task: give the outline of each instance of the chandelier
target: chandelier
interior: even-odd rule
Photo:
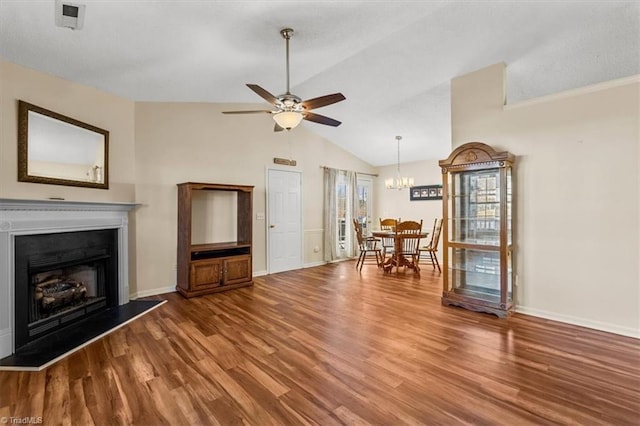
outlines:
[[[397,141],[397,176],[394,178],[390,178],[385,180],[385,185],[387,189],[396,189],[400,190],[402,189],[409,188],[414,185],[414,179],[411,177],[402,177],[400,170],[400,140],[403,138],[400,136],[396,136],[395,138]]]

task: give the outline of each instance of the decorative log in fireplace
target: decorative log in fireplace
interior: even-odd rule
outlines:
[[[86,302],[87,296],[87,286],[83,283],[67,277],[61,276],[52,276],[35,285],[34,298],[39,301],[43,311],[49,313],[62,309],[66,306],[73,305]]]

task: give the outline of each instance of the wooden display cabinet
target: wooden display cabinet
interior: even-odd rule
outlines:
[[[513,171],[515,156],[507,152],[497,152],[491,147],[481,142],[470,142],[455,149],[448,158],[439,162],[443,177],[443,252],[444,266],[442,303],[494,314],[500,317],[508,317],[514,310],[513,291],[513,210],[514,196]]]
[[[189,182],[178,184],[178,236],[177,259],[177,291],[186,297],[193,297],[252,285],[252,208],[253,186],[201,183]],[[207,244],[192,244],[192,230],[193,196],[194,191],[232,191],[237,193],[237,241],[211,243]],[[209,219],[214,221],[215,217]]]

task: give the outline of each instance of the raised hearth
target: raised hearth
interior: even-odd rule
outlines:
[[[0,370],[15,371],[39,371],[108,334],[114,331],[166,302],[166,300],[133,300],[125,304],[114,307],[95,314],[80,322],[36,340],[22,347],[13,355],[0,359]]]

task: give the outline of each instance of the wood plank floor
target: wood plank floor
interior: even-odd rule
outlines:
[[[44,424],[230,425],[351,424],[363,425],[472,424],[513,425],[567,424],[584,425],[636,425],[640,424],[640,340],[515,314],[510,320],[440,305],[441,276],[425,266],[420,279],[410,273],[385,275],[371,265],[358,274],[352,261],[256,278],[254,287],[187,300],[176,294],[161,295],[168,303],[41,372],[0,372],[0,418],[42,417]]]

